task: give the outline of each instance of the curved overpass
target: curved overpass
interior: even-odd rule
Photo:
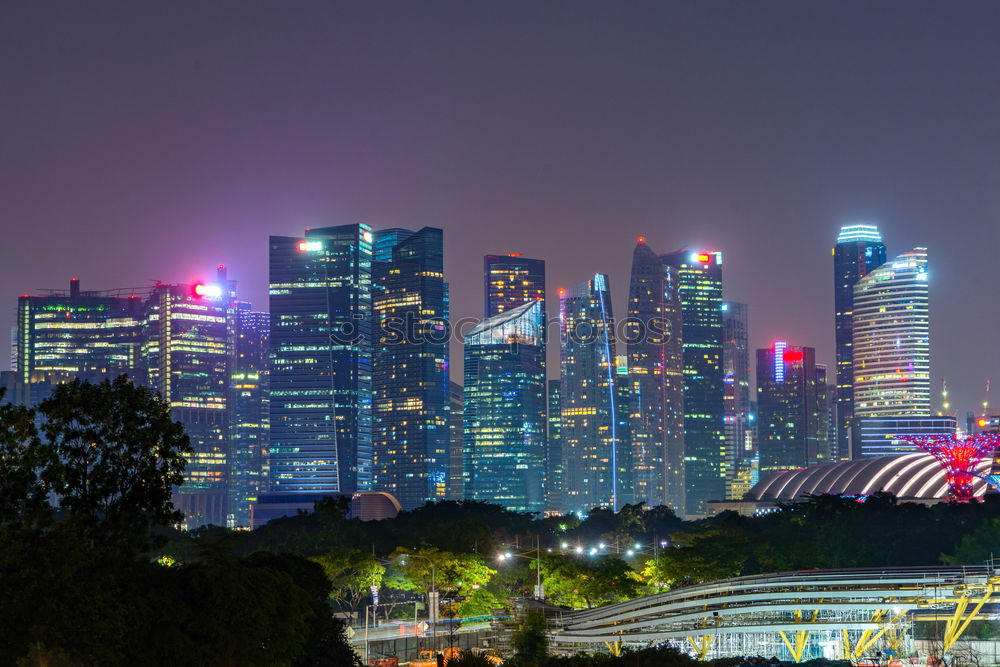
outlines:
[[[898,655],[908,650],[912,620],[944,620],[943,650],[949,650],[973,620],[993,613],[990,603],[1000,584],[1000,570],[987,566],[966,567],[911,567],[801,571],[741,577],[683,588],[614,605],[566,614],[552,637],[556,643],[573,645],[674,643],[702,658],[741,655],[776,655],[796,661],[820,657],[856,659],[880,649]]]

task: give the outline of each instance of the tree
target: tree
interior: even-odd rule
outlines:
[[[79,529],[92,543],[118,549],[127,554],[145,550],[153,541],[156,527],[178,523],[184,517],[171,503],[172,488],[181,484],[190,445],[181,425],[172,420],[167,404],[148,388],[135,386],[124,374],[115,380],[94,384],[77,380],[59,386],[39,407],[45,439],[54,453],[43,476],[52,486],[66,520]]]
[[[40,441],[35,421],[35,412],[25,407],[0,402],[0,526],[36,526],[50,519],[53,515],[48,495],[53,491],[51,469],[57,461],[51,448]],[[6,391],[0,387],[0,400]]]
[[[547,597],[558,603],[575,607],[585,605],[590,608],[596,605],[608,604],[633,598],[639,594],[643,579],[622,560],[613,556],[607,556],[596,558],[553,555],[542,559],[541,565],[544,585]]]
[[[496,571],[488,567],[481,556],[465,553],[460,554],[429,548],[415,550],[399,547],[389,556],[397,565],[394,572],[386,578],[386,583],[393,588],[421,593],[432,589],[432,585],[436,587],[437,591],[449,594],[467,595],[477,588],[487,584]]]
[[[355,614],[361,601],[371,594],[372,587],[380,588],[386,568],[371,554],[355,549],[336,547],[324,554],[310,559],[322,566],[331,586],[330,598],[347,606]]]
[[[513,663],[516,667],[540,667],[546,663],[548,656],[548,649],[547,624],[543,613],[539,610],[527,610],[518,629],[512,636],[512,646],[515,652]]]

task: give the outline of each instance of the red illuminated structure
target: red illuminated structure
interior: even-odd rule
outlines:
[[[914,445],[933,455],[946,471],[946,478],[949,488],[949,498],[957,502],[969,502],[974,499],[973,480],[979,476],[975,472],[977,464],[989,457],[1000,447],[1000,434],[990,433],[981,433],[961,438],[951,435],[900,435],[895,438]]]

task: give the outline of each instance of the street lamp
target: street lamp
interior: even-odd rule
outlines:
[[[535,557],[536,565],[536,582],[534,594],[535,599],[544,600],[544,589],[542,583],[541,577],[540,558],[541,554],[540,545],[540,539],[536,534],[536,553]],[[498,560],[502,562],[513,558],[516,556],[523,556],[520,554],[514,554],[508,551],[498,555]]]

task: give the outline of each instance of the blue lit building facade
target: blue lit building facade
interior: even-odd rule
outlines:
[[[622,478],[627,474],[631,480],[626,448],[619,440],[619,398],[614,325],[607,275],[596,274],[582,285],[560,294],[561,421],[560,426],[562,469],[562,505],[564,511],[587,511],[595,507],[619,508],[622,493],[631,489],[629,481]]]
[[[654,505],[666,504],[680,515],[685,511],[684,454],[684,421],[683,328],[677,269],[666,263],[640,238],[633,252],[626,326],[627,366],[634,500]]]
[[[316,497],[371,489],[373,457],[372,416],[372,258],[374,237],[368,224],[352,224],[307,230],[302,237],[271,236],[269,241],[270,345],[270,475],[268,496],[262,504],[272,503],[287,507],[291,498],[309,510]]]
[[[830,450],[827,438],[828,410],[826,368],[815,363],[815,348],[791,346],[780,340],[770,348],[757,350],[757,382],[759,469],[760,473],[796,469],[830,461]]]
[[[854,359],[853,342],[854,320],[854,286],[873,270],[886,262],[886,250],[877,226],[861,224],[842,227],[833,251],[835,288],[836,404],[837,435],[834,456],[835,460],[848,460],[852,457],[851,444],[859,436],[854,426]]]
[[[544,508],[543,480],[545,472],[546,390],[543,301],[533,300],[484,320],[464,337],[464,494],[466,498],[495,503],[516,511],[542,512]]]
[[[418,231],[395,229],[375,232],[375,260],[373,264],[373,298],[375,346],[373,386],[374,442],[374,488],[394,495],[405,510],[414,509],[429,501],[446,499],[447,494],[450,456],[448,354],[448,287],[444,280],[442,229],[426,227]]]
[[[694,515],[705,513],[707,501],[724,498],[727,475],[726,445],[724,430],[723,335],[722,312],[722,252],[682,252],[660,256],[664,262],[676,271],[681,306],[684,388],[684,447],[687,514]]]
[[[249,527],[251,519],[250,507],[266,489],[268,473],[269,405],[269,344],[270,318],[269,313],[250,310],[249,304],[240,301],[236,307],[234,322],[235,345],[230,375],[230,448],[232,452],[229,479],[229,524],[238,527]]]
[[[725,417],[725,432],[729,473],[727,480],[727,498],[740,498],[754,458],[754,447],[750,418],[750,361],[748,335],[748,304],[737,302],[723,302],[723,369]]]

